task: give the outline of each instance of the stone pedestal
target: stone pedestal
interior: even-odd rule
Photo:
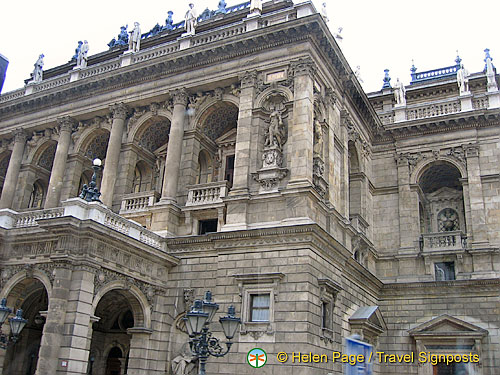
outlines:
[[[179,39],[179,50],[183,50],[191,47],[192,42],[193,34],[183,33]]]
[[[469,111],[473,110],[472,99],[472,94],[469,92],[467,92],[460,95],[461,111],[462,112]]]
[[[259,28],[259,21],[261,17],[261,16],[260,12],[256,12],[254,11],[253,13],[249,14],[245,20],[244,20],[247,33],[249,31],[255,30]]]
[[[70,71],[70,82],[72,82],[77,81],[80,77],[80,73],[82,69],[81,67],[74,67],[72,71]]]
[[[395,115],[394,120],[394,122],[399,122],[406,121],[406,106],[404,105],[395,105],[394,108]]]
[[[34,92],[34,88],[36,85],[36,83],[32,81],[26,85],[25,91],[25,95],[29,95],[33,93]]]
[[[283,154],[279,147],[275,145],[265,148],[262,158],[263,161],[262,168],[252,174],[255,181],[259,182],[261,186],[260,193],[264,193],[277,192],[278,190],[280,181],[287,175],[288,171],[286,168],[282,168],[283,158]]]
[[[500,91],[498,90],[490,92],[489,92],[486,94],[488,98],[488,109],[491,109],[500,108]]]
[[[121,67],[129,66],[132,62],[132,56],[134,52],[133,51],[127,50],[120,56],[120,63]]]

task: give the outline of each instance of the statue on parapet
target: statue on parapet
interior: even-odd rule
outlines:
[[[173,28],[173,13],[172,11],[168,11],[168,15],[166,21],[166,27],[165,25],[164,30],[172,30]]]
[[[136,52],[138,52],[140,49],[141,35],[141,31],[138,22],[134,22],[134,28],[133,30],[128,33],[130,33],[129,42],[129,51]]]
[[[89,46],[87,40],[85,40],[83,44],[82,44],[78,53],[76,66],[79,67],[83,68],[87,67],[88,57]]]
[[[250,7],[250,14],[255,13],[261,14],[262,12],[262,1],[260,0],[251,0]]]
[[[396,104],[402,106],[406,105],[406,90],[404,84],[397,77],[393,90],[394,88],[394,95],[396,102]]]
[[[34,83],[38,83],[42,81],[43,77],[43,71],[44,61],[43,63],[44,54],[40,54],[39,57],[34,65],[34,69],[32,75],[32,80]]]
[[[225,0],[220,0],[218,4],[218,8],[215,12],[215,14],[226,14],[227,10],[226,9],[227,4],[226,4]]]
[[[124,26],[119,27],[121,30],[118,36],[118,39],[113,38],[107,45],[111,48],[118,46],[128,45],[129,41],[129,38],[127,30],[128,29],[128,25]]]
[[[322,3],[321,14],[322,16],[325,21],[325,22],[329,22],[329,17],[328,19],[327,11],[326,2],[324,2]]]
[[[489,49],[485,49],[484,51],[486,55],[485,59],[484,60],[486,64],[485,68],[485,72],[487,79],[487,88],[488,92],[493,92],[498,90],[498,88],[496,80],[496,70],[492,62],[493,59],[491,58]]]
[[[82,41],[78,41],[78,45],[76,49],[75,50],[75,54],[72,58],[72,59],[77,60],[79,52],[80,52],[81,47],[83,43]]]
[[[197,25],[197,14],[193,3],[189,3],[189,8],[185,15],[185,29],[187,34],[190,35],[194,35],[195,33],[195,29]]]
[[[461,95],[465,95],[470,93],[469,88],[469,75],[470,75],[467,69],[465,69],[463,64],[461,64],[459,69],[457,71],[457,82],[459,89],[459,94]]]

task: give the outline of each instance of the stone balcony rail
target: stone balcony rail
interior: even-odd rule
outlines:
[[[143,211],[153,206],[155,202],[157,202],[160,197],[159,193],[155,191],[148,191],[144,192],[135,193],[124,195],[121,204],[120,214],[134,212]]]
[[[112,212],[100,203],[96,202],[88,203],[79,198],[72,198],[62,203],[63,207],[52,209],[21,212],[21,213],[8,209],[4,209],[0,210],[0,227],[8,229],[34,227],[38,225],[39,220],[71,216],[81,220],[92,220],[112,229],[127,235],[154,248],[165,251],[167,246],[162,237],[144,228],[139,224]]]
[[[466,237],[462,231],[449,231],[451,232],[428,233],[421,235],[422,241],[422,250],[424,253],[429,252],[442,251],[457,250],[461,250],[465,249],[466,245]]]
[[[112,61],[106,61],[106,62],[94,65],[86,69],[82,69],[80,76],[80,79],[90,77],[101,74],[120,68],[121,66],[119,59],[120,58],[117,58]]]
[[[453,98],[450,100],[444,101],[440,103],[436,103],[421,105],[413,107],[408,107],[406,113],[406,119],[409,120],[423,119],[433,117],[457,113],[461,111],[461,106],[460,102],[458,98]]]
[[[219,182],[215,182],[188,186],[188,198],[185,206],[195,206],[208,205],[220,203],[223,203],[222,197],[227,196],[228,190],[228,181],[223,181]]]
[[[25,95],[25,88],[21,88],[13,91],[8,92],[0,96],[0,103],[8,102],[9,101],[24,97]]]
[[[478,97],[473,99],[472,103],[473,105],[473,109],[477,110],[480,109],[488,109],[489,105],[489,101],[487,96],[481,96],[483,97]]]
[[[53,209],[39,210],[22,212],[17,215],[15,225],[16,228],[35,226],[37,225],[37,220],[44,219],[62,217],[64,214],[64,208],[55,208]]]
[[[42,81],[41,83],[35,84],[34,83],[33,92],[38,92],[50,89],[56,87],[61,86],[70,82],[70,77],[68,74],[65,76],[59,76],[51,78],[47,80]]]

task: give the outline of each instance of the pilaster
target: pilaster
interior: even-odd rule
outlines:
[[[5,178],[1,197],[0,198],[0,208],[12,208],[13,199],[15,194],[20,170],[26,142],[27,136],[24,130],[20,128],[14,131],[14,143],[13,150],[11,154]]]

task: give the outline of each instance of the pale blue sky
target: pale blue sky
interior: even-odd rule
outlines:
[[[364,88],[367,92],[381,90],[384,68],[389,68],[393,83],[398,76],[405,84],[409,84],[411,60],[415,59],[415,64],[420,71],[452,65],[458,49],[465,65],[471,73],[483,70],[484,48],[490,48],[495,63],[500,67],[500,31],[494,16],[500,14],[500,1],[494,0],[483,1],[466,6],[461,2],[445,0],[397,1],[340,1],[326,0],[331,29],[343,26],[343,40],[340,45],[353,70],[360,64]],[[10,61],[3,93],[22,87],[24,79],[28,78],[38,55],[44,52],[46,69],[66,63],[74,53],[78,40],[88,39],[91,55],[106,50],[108,42],[119,33],[121,24],[133,25],[134,20],[140,22],[142,31],[146,32],[157,23],[164,24],[168,10],[174,11],[174,22],[181,21],[190,1],[181,0],[115,1],[111,2],[92,0],[73,2],[49,0],[42,3],[30,1],[9,1],[2,4],[2,24],[4,31],[0,37],[0,53],[6,56]],[[199,13],[207,7],[217,9],[218,0],[193,0]],[[243,2],[238,0],[226,0],[228,7]],[[319,11],[322,1],[313,1]]]

